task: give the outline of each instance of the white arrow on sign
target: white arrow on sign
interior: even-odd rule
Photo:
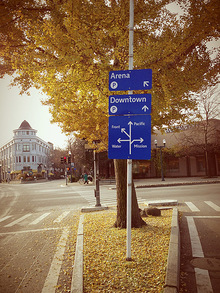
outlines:
[[[126,141],[130,141],[130,139],[127,139],[127,140],[119,138],[117,141],[120,143]]]
[[[122,127],[121,132],[124,133],[130,138],[130,136],[125,130],[125,128],[123,128]]]
[[[149,81],[144,81],[143,84],[144,87],[148,87],[149,85]]]
[[[125,130],[125,128],[121,128],[121,132],[126,134],[128,138],[129,139],[126,139],[118,138],[118,143],[125,142],[129,142],[129,154],[131,154],[131,146],[133,143],[134,142],[138,142],[142,143],[144,140],[143,138],[137,139],[133,139],[132,141],[131,136],[131,126],[134,124],[130,121],[128,122],[129,128],[129,135]]]
[[[145,113],[148,109],[149,111],[149,109],[146,105],[142,107],[142,109]]]
[[[131,144],[136,141],[142,143],[144,141],[143,138],[139,138],[141,139],[136,139],[132,140]]]

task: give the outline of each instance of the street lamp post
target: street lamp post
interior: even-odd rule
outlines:
[[[161,170],[161,175],[162,181],[165,181],[164,176],[163,169],[162,154],[162,148],[165,148],[166,142],[165,138],[164,140],[163,138],[163,145],[162,146],[158,146],[157,144],[157,140],[154,141],[155,143],[156,148],[159,148],[160,150],[160,156]]]
[[[1,170],[2,166],[0,163],[0,184],[2,181],[1,171],[2,172]]]

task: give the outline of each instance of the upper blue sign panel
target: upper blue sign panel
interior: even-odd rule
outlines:
[[[138,90],[148,90],[152,88],[152,69],[142,69],[138,70],[134,70],[114,71],[110,71],[109,74],[109,90],[112,91],[117,91]]]
[[[151,94],[135,94],[133,95],[114,95],[109,96],[109,115],[113,115],[138,114],[150,114],[151,112]]]

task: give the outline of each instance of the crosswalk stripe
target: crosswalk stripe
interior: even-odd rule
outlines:
[[[49,212],[47,213],[45,213],[33,221],[34,222],[29,223],[29,225],[36,225],[37,224],[45,218],[51,213]]]
[[[47,277],[45,281],[44,286],[41,292],[42,293],[55,293],[56,289],[57,282],[59,277],[60,271],[62,264],[64,254],[67,240],[69,232],[70,231],[66,228],[61,236],[53,259]]]
[[[213,293],[213,290],[209,274],[208,270],[198,268],[194,268],[195,272],[196,281],[197,291],[199,293],[205,292],[208,293],[208,292]]]
[[[32,215],[34,214],[30,213],[20,217],[20,218],[9,223],[4,226],[4,222],[2,227],[11,227],[21,222]],[[117,200],[114,196],[114,198],[101,198],[101,204],[111,206],[116,206],[117,204]],[[48,212],[43,214],[33,221],[28,224],[29,225],[35,225],[42,221],[44,219],[52,213]],[[58,217],[53,220],[53,223],[59,223],[72,211],[63,211]],[[194,203],[190,202],[185,202],[185,203],[192,212],[200,212],[200,210]],[[211,201],[204,201],[204,203],[211,207],[213,209],[218,212],[220,212],[220,207],[216,204]],[[95,198],[88,197],[84,197],[87,201],[89,206],[93,206],[97,203]],[[13,215],[9,215],[11,216],[7,216],[0,218],[0,223],[1,223],[13,217]],[[138,203],[141,204],[146,202],[146,199],[138,198]]]
[[[200,210],[191,202],[185,202],[185,203],[189,208],[192,212],[200,212]]]
[[[186,216],[187,221],[188,225],[190,238],[192,251],[192,256],[196,258],[197,257],[204,257],[204,253],[202,247],[200,239],[198,235],[198,233],[194,219],[194,217],[192,216]]]
[[[62,213],[58,218],[53,221],[53,223],[58,223],[62,221],[70,212],[71,211],[66,211]]]
[[[6,216],[2,218],[1,217],[0,222],[2,222],[11,217],[13,216]]]
[[[113,205],[117,205],[117,199],[104,199],[106,198],[102,199],[102,197],[100,200],[101,204]],[[94,205],[96,204],[96,200],[94,199],[87,199],[85,198],[88,202],[89,205]],[[140,204],[145,202],[147,200],[143,199],[137,199],[138,203]]]
[[[10,227],[14,226],[14,225],[19,223],[28,217],[32,215],[31,213],[29,214],[27,214],[20,218],[4,226],[5,227]]]
[[[204,202],[216,211],[220,212],[218,211],[220,211],[220,207],[212,202],[210,201],[206,201]]]

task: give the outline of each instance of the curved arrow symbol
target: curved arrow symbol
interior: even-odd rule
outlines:
[[[142,138],[138,139],[136,139],[132,140],[131,144],[136,141],[141,143],[145,140]]]

